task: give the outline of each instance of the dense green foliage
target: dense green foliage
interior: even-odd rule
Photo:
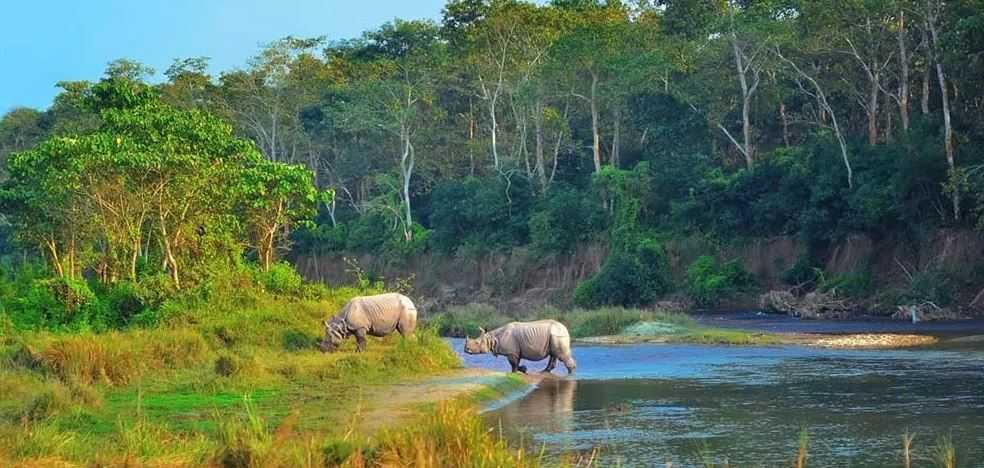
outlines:
[[[84,105],[99,112],[98,126],[93,130],[48,138],[32,149],[11,155],[7,162],[7,178],[0,187],[0,204],[18,243],[46,258],[51,278],[22,280],[22,295],[9,306],[22,311],[12,315],[32,327],[53,325],[101,329],[125,324],[168,292],[207,283],[216,271],[239,268],[249,245],[264,269],[269,270],[287,232],[315,215],[319,198],[311,172],[301,166],[276,163],[263,158],[250,141],[234,137],[232,128],[215,116],[199,110],[181,110],[161,101],[154,89],[139,82],[112,76],[86,90]],[[299,289],[299,280],[289,287]]]
[[[750,275],[744,271],[738,262],[733,261],[722,264],[714,257],[705,255],[698,258],[687,268],[687,289],[690,297],[694,299],[699,306],[713,306],[721,299],[737,292],[751,283]]]
[[[808,243],[811,256],[849,235],[917,237],[938,228],[984,227],[984,155],[975,149],[984,143],[984,62],[966,59],[984,54],[984,4],[979,0],[808,2],[580,1],[450,0],[440,22],[400,19],[345,41],[288,37],[267,45],[244,69],[209,76],[206,58],[177,59],[160,85],[119,87],[145,78],[147,68],[125,59],[111,63],[103,83],[67,82],[49,110],[14,109],[0,121],[0,159],[10,158],[11,192],[3,211],[23,244],[50,258],[54,269],[74,278],[86,267],[119,278],[161,271],[169,236],[174,235],[174,264],[163,268],[173,276],[182,269],[195,282],[196,258],[236,257],[246,243],[265,267],[271,266],[290,226],[307,217],[317,201],[325,201],[313,228],[293,236],[300,251],[376,253],[398,261],[428,250],[447,255],[471,255],[526,245],[541,255],[566,255],[587,240],[609,241],[613,255],[603,273],[581,288],[582,303],[640,304],[666,291],[655,240],[694,234],[723,240],[778,235],[797,236]],[[170,179],[174,197],[197,187],[196,201],[216,197],[184,219],[165,220],[166,236],[153,219],[139,226],[98,217],[103,232],[93,232],[90,206],[111,189],[128,190],[171,173],[152,173],[150,180],[129,179],[126,167],[140,168],[155,143],[147,138],[174,133],[168,152],[194,147],[192,158],[166,158],[176,171],[194,165],[200,177]],[[810,257],[789,277],[807,278],[821,262]],[[309,181],[336,197],[321,198],[307,188]],[[79,165],[48,165],[51,158],[79,160]],[[206,174],[223,182],[200,185]],[[88,173],[106,184],[85,184]],[[308,173],[278,163],[305,165]],[[236,205],[235,219],[221,215]],[[234,189],[210,195],[215,186]],[[152,204],[148,212],[170,212]],[[25,215],[37,222],[26,230]]]

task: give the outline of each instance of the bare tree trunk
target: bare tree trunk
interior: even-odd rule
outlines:
[[[409,192],[411,179],[415,163],[415,155],[413,146],[410,140],[410,130],[404,125],[401,131],[401,135],[404,147],[400,164],[402,180],[402,195],[405,212],[404,227],[404,237],[407,242],[412,241],[412,216],[410,195]]]
[[[879,83],[880,76],[876,72],[873,76],[869,93],[867,115],[868,113],[868,141],[869,145],[876,145],[878,142],[878,125],[877,121],[878,117],[878,111]]]
[[[51,263],[59,277],[65,277],[65,273],[58,251],[57,244],[53,238],[45,241],[45,243],[50,255],[50,259]]]
[[[899,104],[899,108],[901,120],[904,132],[908,132],[910,126],[909,107],[909,74],[910,76],[909,63],[910,59],[906,42],[906,27],[904,10],[900,10],[897,32],[897,36],[899,48],[900,58]]]
[[[893,140],[893,136],[894,114],[890,110],[891,103],[889,100],[890,96],[886,94],[885,97],[884,109],[885,107],[884,115],[885,119],[884,128],[883,135],[884,133],[884,142],[889,143]]]
[[[928,115],[930,112],[929,106],[930,94],[930,84],[931,70],[933,59],[933,53],[927,35],[927,26],[922,29],[923,42],[926,48],[926,64],[923,75],[922,80],[921,109],[923,115]]]
[[[542,191],[545,192],[547,187],[547,179],[544,162],[544,146],[543,123],[543,118],[544,106],[542,98],[538,98],[534,107],[535,111],[534,120],[535,144],[535,171],[539,179]]]
[[[942,5],[935,0],[927,0],[927,24],[931,33],[933,55],[936,63],[936,72],[941,93],[945,134],[945,151],[951,177],[956,177],[956,172],[953,137],[949,98],[942,54],[939,48],[939,44],[937,23]],[[954,220],[960,221],[960,196],[959,189],[955,187],[951,195]]]
[[[170,275],[176,289],[181,289],[178,265],[173,249],[172,243],[167,230],[165,216],[163,213],[159,213],[159,228],[161,236],[161,241],[164,248],[165,257],[164,261],[170,271]]]
[[[749,86],[747,74],[751,66],[740,47],[738,43],[736,33],[732,30],[732,43],[735,60],[736,69],[742,94],[742,122],[743,144],[742,152],[746,160],[746,166],[751,169],[754,165],[754,148],[752,147],[751,136],[750,111],[752,98],[758,86],[760,77],[758,70],[752,70],[754,78],[753,83]]]
[[[473,104],[471,98],[469,98],[468,131],[468,150],[470,166],[469,167],[469,174],[474,177],[475,165],[474,152],[471,143],[475,137],[475,124]]]
[[[797,78],[796,82],[798,86],[805,94],[813,96],[820,106],[821,116],[824,109],[829,116],[833,127],[835,136],[838,141],[847,174],[848,184],[849,188],[853,188],[853,171],[848,154],[847,149],[846,141],[840,128],[836,115],[829,103],[823,90],[818,81],[804,71],[792,61],[783,56],[778,46],[775,51],[777,57],[792,68],[796,72]],[[803,85],[799,78],[804,79],[809,82],[814,91],[809,91]]]
[[[596,173],[600,172],[602,167],[601,154],[601,138],[599,126],[599,112],[597,102],[597,93],[598,75],[592,68],[591,73],[590,109],[592,120],[593,150],[593,160]]]
[[[489,114],[491,121],[491,147],[493,158],[494,167],[497,171],[500,166],[497,142],[497,134],[498,136],[497,128],[496,103],[498,96],[496,95],[491,99],[489,107]]]

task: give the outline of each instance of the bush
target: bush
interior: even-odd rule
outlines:
[[[96,296],[85,281],[75,280],[69,278],[57,277],[49,279],[34,279],[27,284],[17,281],[19,287],[24,288],[7,303],[7,312],[16,327],[20,329],[34,329],[55,328],[69,330],[104,330],[111,324]]]
[[[283,332],[282,337],[283,348],[287,351],[292,352],[313,348],[318,341],[318,337],[310,334],[302,330],[291,328]]]
[[[272,265],[265,271],[261,268],[256,269],[255,277],[258,284],[267,292],[278,295],[285,296],[295,296],[301,293],[304,285],[304,280],[296,271],[292,265],[283,262],[279,262]]]
[[[240,360],[234,356],[230,355],[222,355],[216,359],[214,369],[215,369],[215,373],[221,376],[228,377],[232,376],[238,373],[242,366]]]
[[[379,251],[392,234],[393,230],[392,226],[385,217],[378,213],[369,213],[358,217],[349,224],[346,245],[347,250],[366,252]]]
[[[834,292],[838,296],[860,299],[870,294],[873,287],[872,276],[870,270],[865,268],[843,274],[822,282],[819,289],[825,292]]]
[[[526,243],[529,236],[529,216],[531,201],[531,189],[526,178],[515,177],[508,181],[503,177],[496,176],[488,178],[469,177],[463,180],[449,180],[435,186],[431,198],[430,224],[433,229],[431,245],[436,251],[449,254],[462,249],[471,253],[482,253],[501,248],[506,248]]]
[[[357,450],[355,444],[343,439],[329,438],[325,443],[322,449],[322,454],[324,458],[324,463],[326,467],[331,467],[340,466],[346,462]]]
[[[796,263],[782,274],[782,281],[789,285],[796,286],[810,284],[815,284],[822,279],[822,268],[818,266],[820,262],[810,255],[803,255],[797,259]]]
[[[610,255],[599,273],[576,287],[574,299],[576,305],[583,307],[595,307],[609,305],[614,305],[627,307],[647,304],[656,300],[659,296],[668,292],[672,286],[669,278],[668,267],[665,251],[657,241],[650,239],[645,239],[629,247],[629,251],[618,251]]]
[[[722,265],[715,257],[705,255],[698,258],[687,269],[687,285],[688,293],[699,306],[714,306],[722,299],[739,291],[751,283],[751,277],[741,266],[737,261],[731,261]]]
[[[557,187],[551,191],[531,217],[529,224],[531,243],[534,250],[542,254],[563,254],[572,252],[578,243],[589,239],[603,229],[604,221],[603,216],[604,212],[595,197],[586,197],[584,193],[565,187]]]
[[[956,302],[956,294],[952,280],[948,274],[942,269],[935,268],[917,272],[913,275],[907,290],[903,293],[901,298],[904,302],[911,303],[916,303],[931,302],[940,307],[945,307],[951,305]]]
[[[473,337],[479,335],[479,328],[492,329],[508,323],[511,319],[498,313],[494,307],[484,304],[470,304],[463,306],[450,307],[446,312],[438,314],[429,319],[427,324],[435,329],[440,336],[459,337]]]

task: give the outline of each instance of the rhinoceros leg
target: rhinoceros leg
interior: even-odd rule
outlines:
[[[576,362],[572,356],[568,355],[560,358],[564,364],[567,369],[568,374],[573,374],[576,369]]]
[[[543,369],[542,373],[550,373],[555,368],[557,359],[556,357],[551,355],[548,362],[547,366]]]
[[[508,355],[507,358],[511,367],[511,372],[519,372],[526,373],[527,369],[525,366],[520,365],[520,357],[516,355]]]
[[[357,352],[364,352],[366,349],[366,330],[361,328],[354,331],[355,338],[357,342]]]

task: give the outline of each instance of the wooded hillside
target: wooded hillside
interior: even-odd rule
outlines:
[[[722,0],[555,0],[542,4],[510,0],[451,0],[439,21],[399,19],[350,40],[286,37],[263,48],[244,68],[209,75],[207,57],[177,59],[154,90],[175,109],[203,111],[229,122],[239,137],[251,139],[265,160],[306,166],[319,189],[336,195],[322,198],[316,225],[292,235],[295,250],[326,252],[372,252],[399,260],[425,251],[468,256],[525,245],[542,255],[569,253],[580,243],[596,239],[611,244],[611,255],[601,274],[579,292],[585,303],[648,301],[666,292],[664,239],[693,235],[724,241],[747,237],[798,236],[811,247],[790,280],[799,284],[823,264],[810,254],[853,234],[918,238],[937,228],[984,228],[984,43],[984,2],[977,0],[726,1]],[[100,84],[67,81],[49,110],[13,109],[0,121],[0,151],[15,186],[24,181],[25,161],[39,142],[106,130],[105,116],[88,104]],[[149,220],[116,237],[123,245],[110,256],[123,265],[146,231],[162,229],[162,222]],[[275,223],[249,237],[258,257],[269,265],[286,242],[264,244],[281,227]],[[141,81],[150,75],[144,66],[126,59],[111,63],[105,78]],[[132,265],[113,267],[121,274],[137,275]],[[23,245],[52,256],[37,242]],[[17,227],[17,213],[6,212]]]

